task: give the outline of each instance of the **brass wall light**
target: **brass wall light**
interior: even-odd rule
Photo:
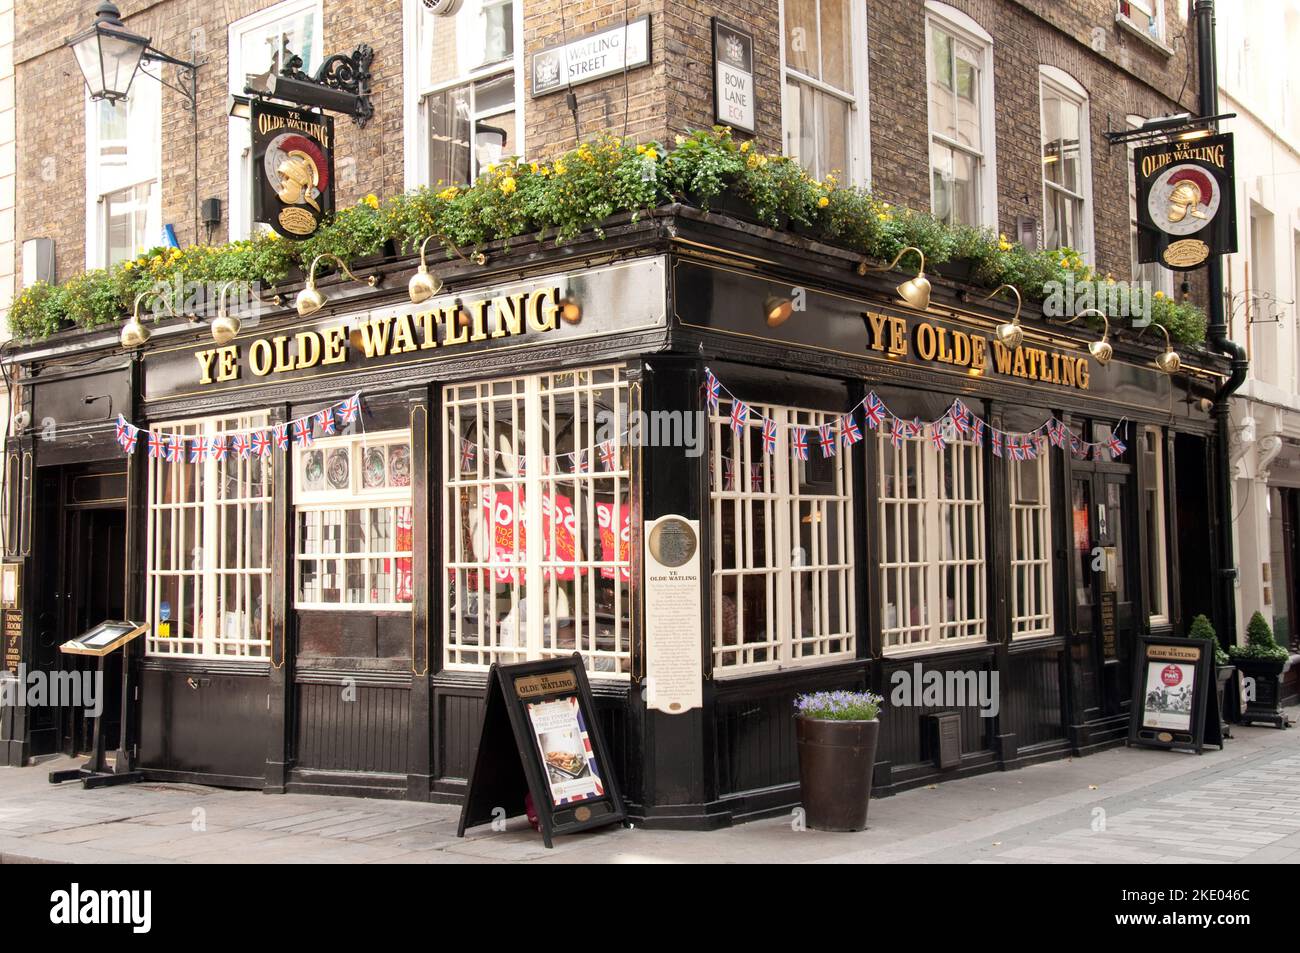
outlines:
[[[1157,322],[1153,322],[1154,326],[1159,327],[1164,334],[1166,342],[1166,349],[1154,358],[1154,365],[1163,372],[1171,376],[1177,373],[1181,367],[1181,356],[1173,349],[1171,338],[1166,326]],[[1142,334],[1147,333],[1144,328]]]
[[[123,326],[120,333],[120,342],[123,348],[136,348],[144,345],[151,338],[151,333],[140,320],[139,313],[139,307],[142,300],[149,296],[152,292],[143,292],[135,298],[133,315]]]
[[[766,324],[773,328],[778,327],[786,322],[793,313],[793,302],[789,297],[769,296],[765,300],[763,308]]]
[[[581,320],[582,314],[581,304],[575,299],[571,297],[564,297],[559,302],[559,312],[560,316],[566,323],[575,324]]]
[[[316,288],[316,268],[320,261],[327,258],[337,263],[342,271],[350,280],[361,281],[349,269],[344,261],[336,255],[327,253],[319,255],[312,261],[304,288],[298,294],[296,300],[296,308],[299,315],[305,317],[318,312],[324,305],[327,297]],[[372,274],[365,281],[371,287],[376,287],[380,276]]]
[[[995,331],[995,338],[1008,349],[1015,350],[1021,347],[1024,337],[1023,329],[1020,323],[1020,316],[1023,304],[1021,294],[1015,286],[1003,283],[982,299],[987,301],[1006,289],[1014,294],[1017,304],[1016,310],[1010,322],[999,324]]]
[[[232,280],[225,283],[218,290],[218,314],[213,320],[211,326],[211,336],[218,345],[225,345],[235,338],[241,329],[242,323],[238,317],[229,315],[227,311],[227,292],[229,288],[238,282]]]
[[[868,266],[865,261],[860,263],[857,268],[859,276],[875,271],[892,271],[907,251],[915,252],[921,261],[916,276],[899,285],[896,290],[905,303],[919,310],[927,310],[930,302],[931,285],[924,273],[925,259],[924,253],[916,246],[905,246],[889,265],[882,268]]]
[[[428,242],[434,238],[446,241],[436,233],[428,236],[420,243],[420,264],[408,284],[408,294],[413,304],[420,304],[438,294],[444,284],[429,272],[426,254]],[[454,244],[447,243],[454,254],[462,260],[481,266],[486,264],[487,258],[483,252],[475,252],[469,256],[464,255]]]
[[[1104,365],[1110,362],[1113,357],[1113,348],[1108,339],[1109,333],[1109,327],[1108,316],[1101,310],[1094,308],[1089,308],[1077,313],[1064,323],[1069,324],[1089,314],[1095,314],[1103,318],[1103,334],[1101,339],[1088,343],[1088,349],[1093,358],[1100,364]]]

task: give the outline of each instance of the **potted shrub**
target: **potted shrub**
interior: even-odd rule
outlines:
[[[1246,646],[1231,646],[1230,656],[1242,674],[1253,682],[1253,692],[1248,691],[1246,707],[1241,719],[1244,724],[1259,722],[1285,729],[1287,722],[1280,705],[1282,694],[1282,676],[1289,663],[1289,651],[1276,643],[1271,628],[1260,612],[1255,611],[1248,625]]]
[[[801,796],[807,826],[813,829],[829,831],[856,831],[865,829],[880,724],[878,718],[882,697],[868,692],[832,691],[800,695],[795,701]]]
[[[1216,631],[1206,615],[1200,614],[1193,619],[1187,638],[1207,640],[1213,645],[1216,680],[1216,691],[1219,708],[1222,733],[1224,737],[1230,737],[1227,721],[1227,710],[1225,706],[1225,694],[1226,688],[1235,671],[1229,656],[1218,643]]]

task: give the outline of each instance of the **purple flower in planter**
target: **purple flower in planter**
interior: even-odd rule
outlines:
[[[858,692],[843,690],[836,690],[803,694],[796,697],[794,704],[797,714],[807,718],[827,720],[876,720],[883,698],[870,692]]]

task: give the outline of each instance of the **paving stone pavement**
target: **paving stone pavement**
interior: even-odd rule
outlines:
[[[74,784],[49,785],[46,773],[74,762],[60,758],[27,768],[0,768],[0,862],[209,863],[761,862],[1156,863],[1300,863],[1300,729],[1237,728],[1225,751],[1209,750],[1204,755],[1121,748],[1090,756],[953,781],[872,801],[869,830],[851,835],[796,830],[791,817],[777,817],[706,833],[613,828],[558,839],[550,851],[521,818],[510,822],[504,833],[481,828],[457,839],[457,807],[357,798],[265,794],[181,784],[148,783],[87,791]]]

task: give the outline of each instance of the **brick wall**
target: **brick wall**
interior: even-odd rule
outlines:
[[[1154,115],[1172,112],[1181,91],[1183,108],[1194,108],[1195,76],[1188,73],[1186,29],[1175,0],[1167,0],[1167,31],[1174,52],[1166,53],[1116,26],[1113,0],[951,0],[994,37],[999,226],[1010,234],[1019,215],[1042,221],[1038,66],[1055,65],[1073,76],[1090,91],[1096,259],[1103,272],[1128,273],[1127,153],[1107,147],[1103,132],[1123,125],[1128,114]],[[712,123],[711,16],[718,6],[694,0],[525,0],[523,40],[526,54],[648,13],[651,20],[651,66],[575,87],[578,131],[583,139],[605,130],[637,139],[670,142],[675,134]],[[17,0],[18,36],[15,48],[18,105],[18,237],[54,237],[60,278],[79,270],[84,262],[85,200],[82,78],[62,40],[91,21],[92,12],[85,0]],[[923,0],[864,3],[869,35],[870,150],[875,188],[886,199],[922,208],[929,206]],[[389,195],[403,188],[402,0],[322,0],[324,53],[345,52],[363,40],[374,46],[374,119],[363,129],[337,118],[339,202],[346,205],[369,192]],[[261,0],[127,0],[122,10],[130,28],[152,37],[157,48],[185,57],[193,36],[201,48],[199,196],[227,199],[227,25],[270,4]],[[723,15],[754,34],[758,135],[763,148],[778,149],[781,143],[778,8],[773,0],[734,0]],[[163,221],[175,224],[182,242],[193,240],[191,118],[180,95],[163,90]],[[575,145],[575,124],[563,92],[524,100],[527,155],[541,158]],[[213,237],[225,238],[224,222]]]

